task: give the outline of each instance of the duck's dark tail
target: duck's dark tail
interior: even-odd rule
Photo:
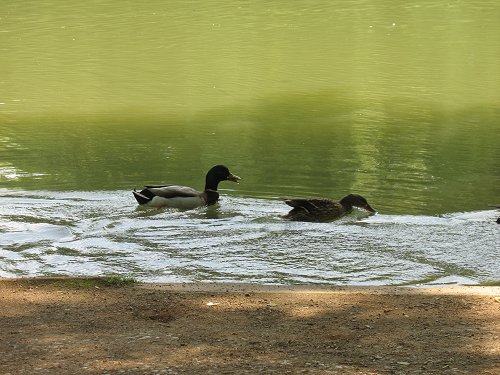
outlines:
[[[147,189],[143,189],[141,192],[133,191],[133,194],[135,198],[140,205],[143,205],[148,203],[152,200],[155,195],[150,191]]]

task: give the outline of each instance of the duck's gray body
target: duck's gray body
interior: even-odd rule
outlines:
[[[175,185],[166,185],[164,186],[154,186],[146,187],[140,192],[133,192],[136,199],[142,206],[157,207],[167,207],[183,209],[193,209],[201,206],[213,204],[218,200],[219,195],[216,191],[214,195],[210,200],[206,191],[200,192],[190,187]]]
[[[222,165],[218,165],[210,169],[206,176],[205,190],[201,191],[196,190],[190,187],[178,185],[165,185],[147,186],[139,192],[133,191],[134,196],[140,206],[157,207],[168,207],[182,209],[192,209],[203,206],[213,205],[218,201],[219,197],[217,190],[219,182],[227,180],[237,182],[241,179],[230,173],[228,168]]]

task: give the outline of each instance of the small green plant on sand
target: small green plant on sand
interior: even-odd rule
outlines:
[[[129,285],[137,283],[137,280],[134,278],[129,276],[115,275],[108,275],[110,276],[105,276],[102,280],[105,285],[108,286],[122,286]]]
[[[500,280],[491,280],[493,281],[489,281],[481,282],[480,285],[483,286],[500,286]]]

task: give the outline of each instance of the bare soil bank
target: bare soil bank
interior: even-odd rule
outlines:
[[[294,373],[316,374],[500,374],[500,287],[452,287],[423,289],[392,287],[321,287],[315,286],[273,287],[239,284],[186,284],[166,285],[136,284],[125,286],[111,286],[99,279],[8,279],[0,280],[0,374],[217,374]]]

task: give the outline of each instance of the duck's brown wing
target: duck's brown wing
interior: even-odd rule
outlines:
[[[285,201],[286,204],[294,208],[300,209],[304,210],[308,212],[316,210],[317,208],[312,199],[289,199]]]
[[[294,208],[284,217],[287,219],[297,221],[327,221],[335,219],[345,214],[345,210],[339,202],[333,200],[320,198],[311,198],[309,199],[290,199],[285,201],[285,203]]]
[[[289,199],[284,202],[291,207],[298,208],[302,208],[310,212],[313,212],[317,210],[330,209],[334,209],[338,207],[342,207],[339,203],[333,200],[322,198],[310,198],[306,199]]]

